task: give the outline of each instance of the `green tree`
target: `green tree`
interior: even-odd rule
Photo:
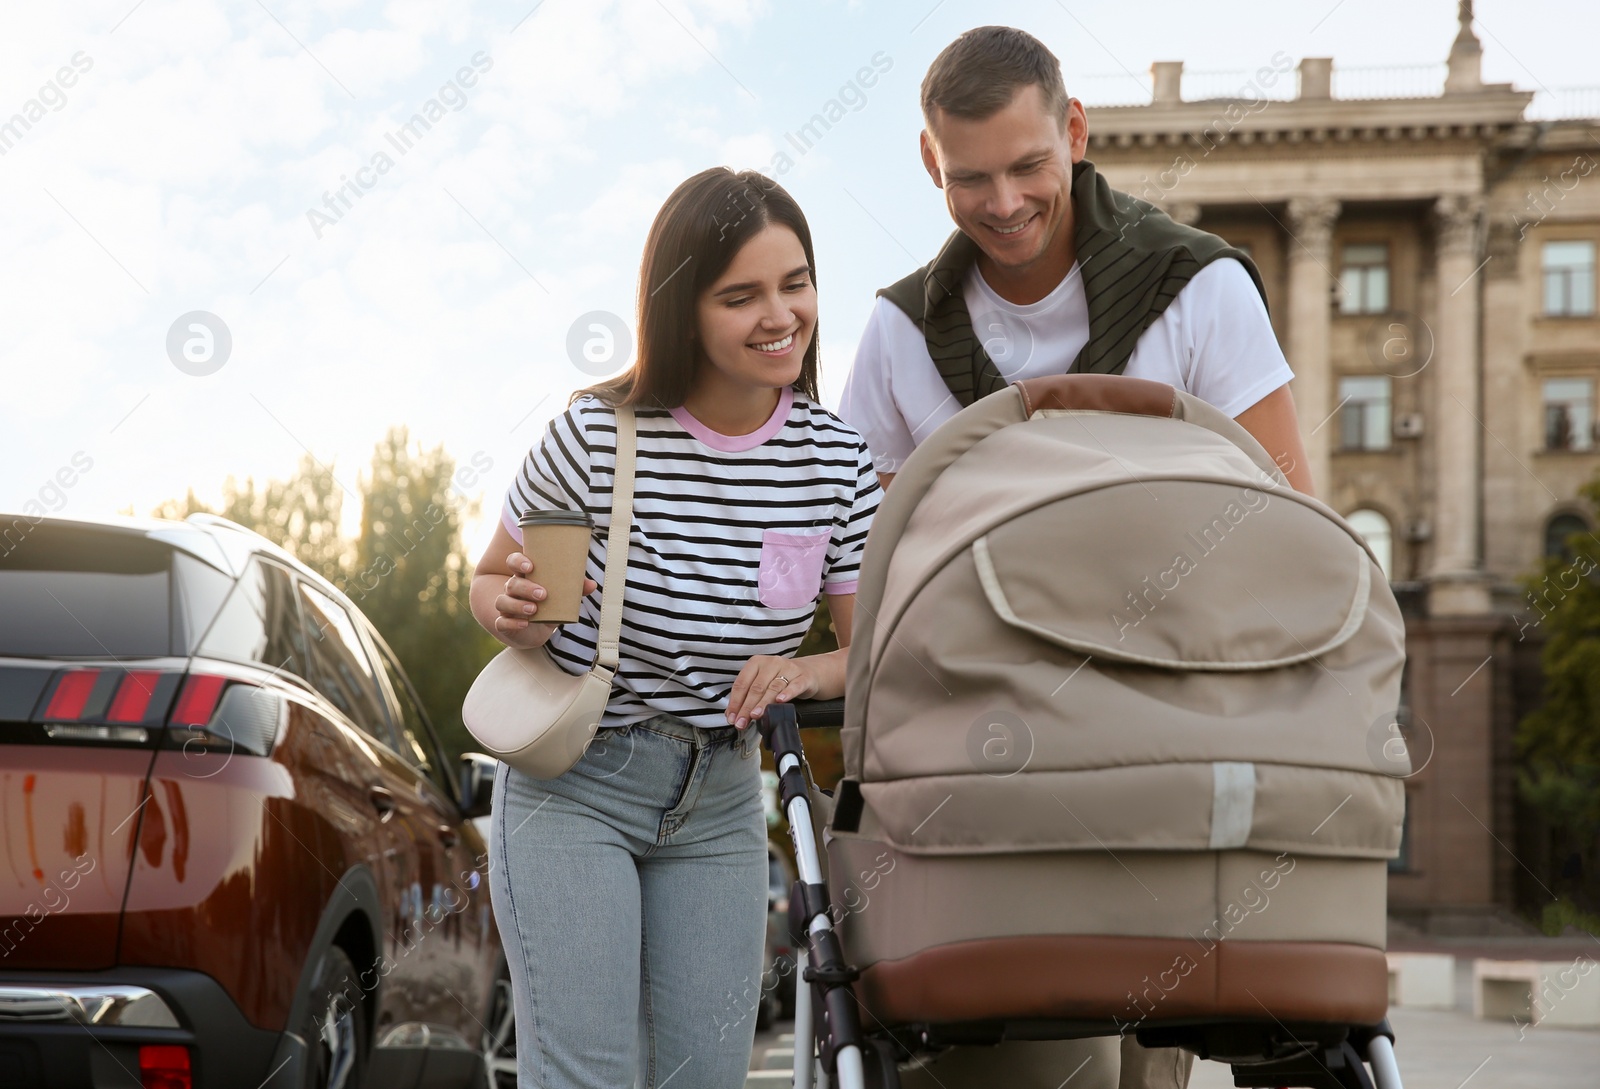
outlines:
[[[460,718],[461,703],[477,672],[502,646],[471,617],[468,597],[472,568],[461,539],[463,520],[477,514],[477,504],[465,504],[451,485],[456,465],[443,449],[409,451],[408,429],[396,426],[376,445],[369,474],[355,480],[362,506],[360,532],[353,541],[342,535],[340,521],[345,489],[333,470],[306,453],[288,481],[269,480],[259,489],[250,477],[241,486],[232,475],[225,480],[221,507],[213,510],[189,489],[183,499],[163,501],[150,515],[181,520],[196,511],[221,515],[268,538],[340,588],[370,620],[394,650],[454,763],[462,752],[475,747]]]
[[[214,509],[199,500],[191,487],[183,500],[167,500],[152,510],[152,517],[182,519],[195,512],[218,514],[266,537],[337,585],[345,579],[352,551],[340,532],[343,491],[331,467],[323,467],[310,453],[304,454],[288,481],[269,481],[259,492],[252,477],[241,487],[231,474],[224,483],[221,509]]]
[[[1545,559],[1539,572],[1525,581],[1531,617],[1523,630],[1536,626],[1547,638],[1540,654],[1545,685],[1543,703],[1518,725],[1519,789],[1523,798],[1549,823],[1564,857],[1579,864],[1564,868],[1565,890],[1591,911],[1599,905],[1591,902],[1600,890],[1593,877],[1600,860],[1600,729],[1600,540],[1590,531],[1571,536],[1562,555]],[[1582,494],[1591,507],[1600,510],[1600,476],[1583,487]]]
[[[355,543],[355,574],[341,586],[392,646],[454,761],[461,752],[475,747],[461,720],[461,704],[477,672],[503,646],[480,627],[471,614],[468,595],[473,567],[460,538],[464,519],[477,515],[478,502],[464,503],[453,487],[455,463],[441,445],[430,451],[408,451],[408,429],[395,426],[375,448],[370,477],[361,483],[363,502],[360,533]]]

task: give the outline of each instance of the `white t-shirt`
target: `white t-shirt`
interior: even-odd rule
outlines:
[[[811,624],[819,596],[855,594],[861,551],[881,494],[866,445],[859,435],[819,405],[786,386],[768,423],[748,435],[726,436],[708,428],[684,409],[637,408],[637,452],[628,571],[621,618],[619,663],[602,726],[622,725],[665,712],[704,728],[726,726],[724,710],[733,682],[752,654],[788,657],[798,649]],[[552,420],[539,444],[530,450],[502,505],[502,522],[515,541],[523,542],[517,516],[529,509],[587,511],[596,521],[585,573],[603,587],[618,436],[615,411],[587,393]],[[547,645],[555,661],[570,673],[585,672],[595,663],[601,594],[585,596],[578,621],[559,627]]]
[[[1237,260],[1222,258],[1203,267],[1139,339],[1123,374],[1164,382],[1205,401],[1233,418],[1294,377],[1271,328],[1267,311],[1247,271]],[[839,415],[866,438],[878,472],[897,472],[912,450],[962,407],[949,390],[927,351],[924,334],[898,306],[879,296],[870,316],[842,396]],[[1010,303],[991,290],[974,263],[965,276],[962,290],[975,331],[1006,382],[1067,372],[1089,339],[1088,307],[1077,264],[1048,296],[1027,306]]]

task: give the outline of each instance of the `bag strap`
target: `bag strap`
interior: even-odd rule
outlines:
[[[627,574],[635,471],[636,431],[634,410],[630,404],[616,408],[617,440],[610,528],[608,534],[597,651],[596,667],[613,674],[619,662],[621,613]]]

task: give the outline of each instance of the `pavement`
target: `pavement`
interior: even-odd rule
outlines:
[[[1392,1008],[1389,1018],[1396,1035],[1395,1051],[1405,1089],[1596,1089],[1600,1084],[1600,1031],[1523,1025],[1522,1029],[1510,1022],[1474,1020],[1469,1009],[1452,1011],[1409,1010]],[[1196,1062],[1189,1089],[1232,1089],[1234,1083],[1225,1064]]]
[[[1474,958],[1557,961],[1582,956],[1600,960],[1600,943],[1587,937],[1549,939],[1523,936],[1442,938],[1395,935],[1390,947],[1402,952],[1448,952],[1456,956],[1456,1010],[1391,1009],[1389,1019],[1396,1035],[1395,1049],[1405,1089],[1600,1089],[1600,1029],[1583,1029],[1475,1019],[1472,1014],[1472,976]],[[1229,1069],[1225,1064],[1201,1061],[1195,1064],[1189,1089],[1234,1089]],[[793,1046],[779,1034],[792,1033],[792,1023],[782,1022],[757,1036],[751,1070],[760,1069],[768,1049]],[[749,1085],[778,1083],[751,1081]]]

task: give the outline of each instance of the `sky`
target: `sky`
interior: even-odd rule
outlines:
[[[346,531],[357,528],[359,477],[388,427],[407,425],[414,447],[443,445],[462,467],[457,491],[481,507],[466,529],[468,555],[477,560],[521,459],[572,391],[627,364],[641,246],[654,213],[677,183],[711,165],[759,169],[780,180],[805,210],[815,241],[824,401],[835,406],[876,290],[930,259],[953,226],[917,155],[919,82],[936,54],[965,28],[999,22],[1031,31],[1061,58],[1069,92],[1091,103],[1132,101],[1147,93],[1150,62],[1182,59],[1191,73],[1254,70],[1275,55],[1333,57],[1338,69],[1437,65],[1456,34],[1456,4],[1447,0],[1008,2],[1004,1],[512,0],[364,3],[353,0],[88,0],[70,5],[0,2],[0,510],[95,518],[131,507],[140,515],[188,490],[215,506],[227,477],[286,478],[309,451],[344,487]],[[1600,8],[1590,0],[1480,0],[1475,11],[1485,79],[1537,91],[1599,85]],[[797,135],[815,113],[839,119],[814,143]]]

